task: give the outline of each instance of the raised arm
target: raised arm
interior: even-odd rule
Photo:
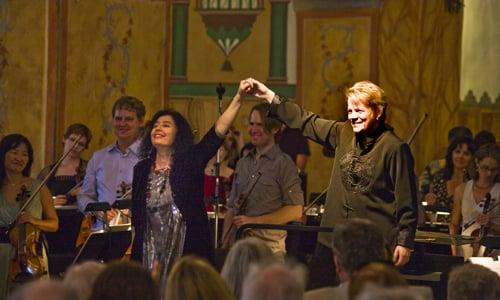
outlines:
[[[248,80],[241,80],[239,86],[238,91],[227,108],[217,120],[215,124],[215,129],[216,133],[220,136],[225,136],[234,120],[241,106],[241,98],[244,93],[250,92],[251,86],[251,82]]]
[[[270,111],[270,115],[279,117],[280,120],[286,123],[290,128],[299,128],[304,136],[322,145],[327,145],[333,149],[336,147],[336,138],[340,133],[341,128],[344,123],[320,118],[317,114],[305,110],[294,102],[282,97],[275,95],[277,94],[259,81],[251,78],[247,80],[250,81],[252,86],[249,93],[260,99],[264,100],[271,104]]]

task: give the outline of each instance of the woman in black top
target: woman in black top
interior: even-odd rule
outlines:
[[[87,161],[81,158],[81,154],[83,150],[87,149],[92,137],[90,129],[82,124],[76,123],[69,126],[65,132],[63,142],[64,148],[63,153],[69,151],[79,136],[81,137],[78,143],[68,156],[63,160],[55,172],[49,179],[46,184],[53,196],[54,201],[54,205],[58,206],[65,205],[73,205],[76,201],[76,196],[79,191],[79,186],[85,175]],[[54,163],[42,169],[37,178],[43,180],[52,168]]]
[[[135,237],[132,248],[132,258],[141,262],[158,277],[161,290],[165,289],[168,272],[177,258],[182,255],[193,254],[212,261],[213,249],[210,241],[208,220],[203,199],[203,186],[204,170],[207,163],[224,141],[224,137],[236,116],[240,106],[241,95],[249,89],[250,83],[242,81],[236,94],[228,107],[202,139],[195,145],[191,128],[185,118],[178,112],[171,110],[161,110],[156,113],[149,124],[142,142],[141,152],[145,158],[137,163],[134,169],[132,201],[132,224],[135,230]]]

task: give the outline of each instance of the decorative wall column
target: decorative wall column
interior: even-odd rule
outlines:
[[[172,0],[172,54],[171,75],[171,79],[174,80],[182,81],[186,80],[187,54],[187,43],[188,21],[188,16],[189,0]]]
[[[271,0],[271,30],[270,57],[269,82],[286,83],[286,75],[287,53],[286,49],[287,45],[287,17],[289,0]]]

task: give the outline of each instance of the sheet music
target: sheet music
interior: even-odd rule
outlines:
[[[491,270],[496,273],[500,276],[500,261],[494,261],[492,257],[470,257],[468,260],[472,263],[476,264],[481,265]]]

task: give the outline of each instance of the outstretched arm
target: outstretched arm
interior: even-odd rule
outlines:
[[[236,94],[227,108],[218,119],[215,124],[215,129],[216,133],[220,136],[224,136],[226,134],[234,120],[241,106],[241,98],[244,93],[250,92],[252,85],[249,79],[240,81],[238,90]]]

